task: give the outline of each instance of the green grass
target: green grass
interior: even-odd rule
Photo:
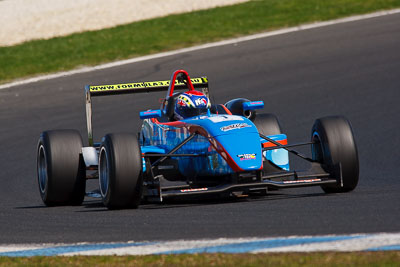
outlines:
[[[248,266],[261,267],[272,266],[276,267],[283,266],[322,266],[326,267],[335,266],[363,266],[389,266],[391,267],[400,266],[400,251],[390,251],[388,252],[365,252],[343,253],[334,252],[322,253],[282,253],[260,254],[205,254],[183,255],[140,256],[117,256],[113,257],[101,256],[48,257],[14,258],[0,257],[0,266],[64,266],[68,265],[77,266],[133,266],[137,267],[168,266],[182,266],[186,267],[197,266],[232,266],[236,267],[241,266]]]
[[[23,77],[33,76],[44,73],[69,70],[74,68],[144,55],[191,46],[202,43],[286,27],[309,22],[328,20],[346,16],[400,7],[400,0],[260,0],[242,4],[185,14],[175,15],[133,23],[108,29],[77,34],[46,40],[31,41],[19,45],[8,47],[0,47],[0,83]]]

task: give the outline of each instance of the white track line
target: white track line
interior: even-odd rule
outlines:
[[[221,253],[258,253],[281,252],[304,252],[327,251],[379,251],[392,250],[396,251],[400,250],[400,233],[379,233],[375,234],[330,235],[322,236],[297,236],[266,238],[226,238],[202,240],[184,240],[152,242],[136,242],[106,243],[86,243],[64,244],[37,244],[15,245],[0,245],[0,256],[17,257],[46,256],[100,255],[146,255],[169,254]]]
[[[165,57],[198,50],[221,46],[258,39],[294,32],[327,26],[337,24],[356,21],[399,13],[400,13],[400,9],[395,9],[391,10],[381,11],[363,15],[359,15],[333,20],[308,24],[305,24],[280,30],[272,31],[236,38],[190,47],[167,52],[159,53],[151,55],[128,59],[99,65],[91,67],[86,67],[64,72],[60,72],[17,81],[0,85],[0,90],[16,86],[19,86],[46,80],[94,71],[96,70],[100,70],[133,63],[149,60]]]
[[[252,251],[254,253],[277,252],[307,252],[330,251],[338,251],[342,252],[359,251],[365,251],[374,248],[378,248],[387,246],[400,245],[400,234],[378,234],[376,235],[370,235],[363,238],[358,239],[354,239],[332,242],[325,242],[309,244],[302,244],[298,245],[281,247],[264,249]]]

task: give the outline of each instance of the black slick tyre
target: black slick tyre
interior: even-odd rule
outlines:
[[[259,132],[260,133],[266,136],[270,135],[274,135],[281,134],[282,132],[279,122],[277,118],[274,114],[270,114],[266,113],[264,114],[257,114],[254,123],[256,126]]]
[[[334,178],[338,181],[333,185],[324,185],[320,187],[327,193],[335,193],[348,192],[354,190],[358,184],[359,176],[359,164],[357,148],[354,138],[352,128],[348,120],[341,116],[331,116],[317,119],[312,128],[311,136],[312,140],[315,144],[312,145],[312,159],[322,164],[323,168]]]
[[[102,143],[99,154],[99,177],[100,191],[104,205],[110,209],[137,208],[141,202],[143,177],[142,170],[142,161],[140,145],[135,135],[131,134],[109,134],[102,138]]]
[[[85,195],[86,179],[86,171],[85,166],[81,152],[83,144],[82,139],[78,131],[74,130],[54,130],[41,133],[38,144],[37,153],[37,175],[40,195],[45,205],[49,206],[64,205],[80,205],[83,201]]]

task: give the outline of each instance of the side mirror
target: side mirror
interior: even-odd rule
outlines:
[[[243,110],[253,110],[260,109],[264,108],[264,102],[262,101],[252,101],[248,102],[243,102]]]
[[[147,110],[149,111],[144,111],[140,112],[140,119],[143,119],[158,118],[162,116],[161,110]]]

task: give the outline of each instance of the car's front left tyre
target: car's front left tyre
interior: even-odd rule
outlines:
[[[314,144],[312,146],[312,159],[322,164],[323,168],[331,175],[331,177],[336,179],[338,183],[331,185],[323,185],[322,188],[326,193],[335,193],[348,192],[354,190],[358,184],[359,176],[359,164],[357,148],[353,134],[352,128],[348,120],[341,116],[331,116],[317,119],[312,127],[311,138]]]

